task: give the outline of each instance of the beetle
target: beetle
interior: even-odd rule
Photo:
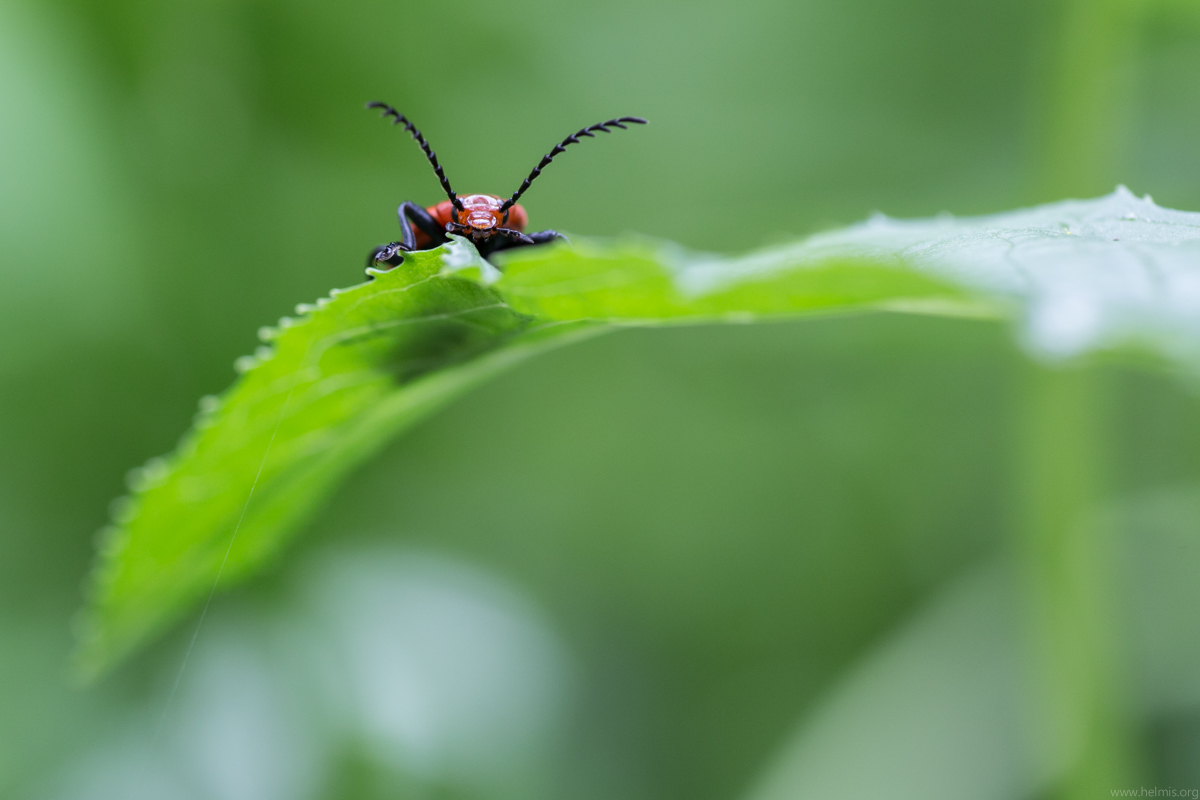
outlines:
[[[621,117],[586,127],[567,137],[544,156],[517,190],[508,198],[487,194],[457,195],[453,190],[434,152],[422,134],[404,115],[385,103],[372,101],[365,107],[382,109],[382,118],[393,118],[393,125],[403,125],[420,147],[433,168],[448,199],[426,208],[407,200],[397,208],[402,240],[375,248],[368,257],[368,268],[383,263],[395,266],[402,262],[404,252],[436,247],[449,241],[447,232],[469,238],[484,258],[499,250],[546,243],[565,238],[553,229],[525,234],[524,229],[528,223],[526,211],[517,201],[550,162],[569,145],[578,143],[581,137],[594,138],[596,132],[610,132],[611,128],[626,129],[627,124],[647,124],[646,120],[636,117]]]

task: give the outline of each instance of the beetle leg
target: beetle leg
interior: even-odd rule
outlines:
[[[485,257],[497,251],[547,243],[558,239],[567,240],[563,235],[551,230],[525,234],[512,229],[501,228],[496,230],[496,234],[480,248],[481,255]]]
[[[441,225],[422,207],[410,201],[406,201],[398,207],[398,217],[402,234],[403,249],[409,251],[417,250],[416,238],[412,228],[413,224],[423,233],[432,240],[434,247],[444,244],[447,240]]]
[[[570,242],[565,235],[553,230],[545,230],[528,234],[528,238],[535,244],[545,244],[557,240],[561,240],[565,242]]]
[[[531,239],[520,232],[504,228],[499,228],[492,231],[492,235],[482,241],[476,242],[476,246],[481,256],[486,259],[493,253],[499,251],[534,243]]]
[[[500,227],[495,231],[495,235],[509,241],[508,247],[527,245],[531,245],[536,243],[533,239],[521,232],[514,229]]]
[[[402,263],[403,257],[400,253],[404,250],[402,242],[394,242],[387,245],[382,245],[373,249],[368,257],[366,267],[377,267],[381,263],[386,263],[394,267]]]
[[[403,252],[413,251],[417,249],[416,237],[412,227],[414,225],[434,242],[435,247],[447,241],[441,227],[425,209],[410,201],[406,201],[398,207],[398,217],[401,229],[402,240],[375,248],[367,258],[367,267],[376,267],[382,262],[394,267],[403,262]]]

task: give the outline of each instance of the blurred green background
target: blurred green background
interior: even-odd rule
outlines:
[[[1062,685],[1040,700],[1025,631],[1031,593],[1019,543],[1029,391],[1043,380],[1001,324],[878,316],[620,333],[554,353],[506,375],[432,417],[359,474],[271,575],[215,601],[174,690],[195,625],[189,623],[95,688],[71,689],[65,678],[71,619],[97,531],[129,468],[173,447],[201,397],[231,383],[233,359],[254,349],[256,328],[361,276],[365,253],[396,236],[395,205],[439,200],[438,184],[414,143],[361,107],[375,98],[398,106],[426,133],[459,191],[509,193],[552,143],[581,126],[617,115],[644,115],[652,125],[571,149],[524,198],[533,226],[595,236],[640,230],[704,250],[735,252],[883,213],[901,216],[978,213],[1109,190],[1119,181],[1169,207],[1200,208],[1200,4],[1184,0],[675,2],[448,4],[250,0],[4,0],[0,5],[0,765],[0,796],[29,798],[521,798],[1048,797],[1070,792],[1079,771],[1200,791],[1199,634],[1200,417],[1190,388],[1139,365],[1108,363],[1090,368],[1085,396],[1102,411],[1094,451],[1102,481],[1094,512],[1116,564],[1103,611],[1115,699],[1101,768],[1087,767],[1079,734],[1043,722]]]

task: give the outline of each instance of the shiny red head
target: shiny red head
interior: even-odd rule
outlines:
[[[483,238],[496,229],[503,227],[523,232],[528,224],[527,212],[519,203],[501,211],[504,199],[494,195],[475,194],[457,197],[463,206],[463,211],[457,210],[451,200],[445,200],[425,210],[444,228],[451,223],[468,227],[467,235]],[[428,237],[414,225],[412,228],[420,247],[426,247],[431,244]]]

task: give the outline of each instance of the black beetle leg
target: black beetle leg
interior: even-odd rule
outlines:
[[[491,235],[484,239],[475,243],[477,249],[482,257],[486,258],[495,252],[534,243],[524,234],[512,229],[498,228],[491,231]]]
[[[440,246],[448,241],[442,226],[422,207],[410,201],[406,201],[398,207],[398,217],[402,233],[403,249],[409,251],[417,250],[416,240],[409,221],[418,228],[433,241],[433,247]]]
[[[368,257],[366,265],[368,268],[377,267],[381,263],[386,263],[393,267],[398,265],[402,262],[403,258],[401,254],[403,247],[402,242],[393,242],[387,245],[382,245],[373,249]]]
[[[510,229],[501,228],[497,230],[495,235],[481,248],[481,253],[485,258],[492,253],[503,250],[519,247],[543,244],[559,239],[566,240],[564,236],[551,230],[526,234]]]
[[[553,230],[545,230],[528,234],[528,238],[531,239],[533,244],[543,244],[558,240],[569,242],[566,236]]]
[[[433,240],[435,246],[445,243],[447,239],[443,230],[424,208],[410,201],[406,201],[397,208],[402,237],[401,241],[392,243],[375,248],[368,257],[367,267],[376,267],[382,262],[394,267],[403,262],[403,253],[416,250],[416,239],[411,225],[416,225],[419,229]]]
[[[531,245],[536,243],[533,239],[521,232],[514,229],[500,227],[495,231],[495,235],[501,237],[509,242],[508,247],[513,247],[525,245]]]

